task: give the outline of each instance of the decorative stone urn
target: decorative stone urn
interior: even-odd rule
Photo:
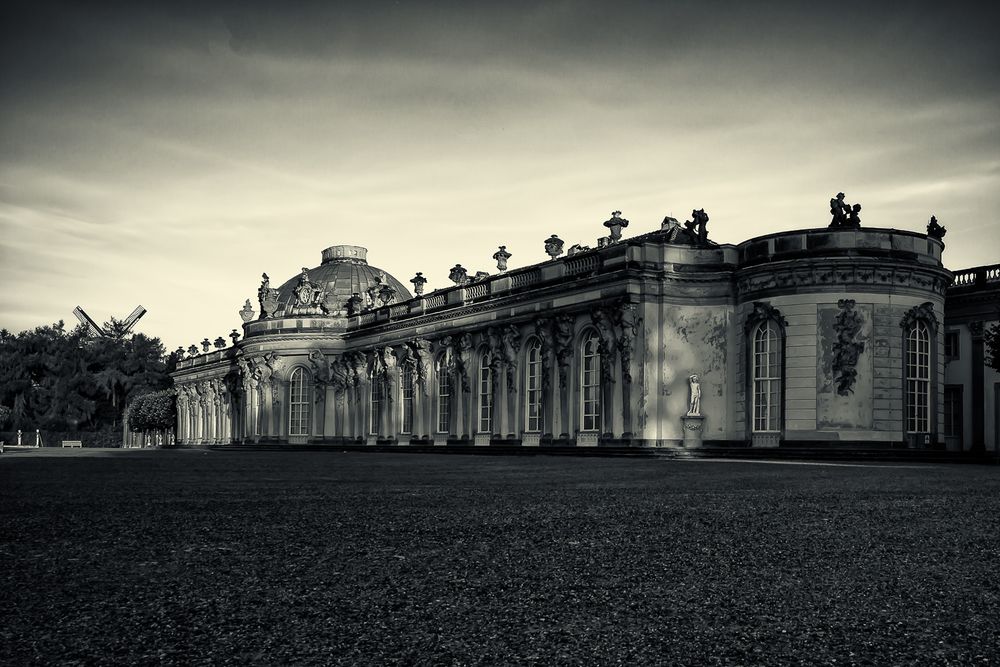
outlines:
[[[545,252],[554,260],[563,253],[563,249],[564,241],[554,234],[545,240]]]
[[[427,284],[427,279],[418,271],[414,277],[410,281],[414,286],[414,293],[418,296],[424,295],[425,287],[426,282]]]
[[[243,307],[239,312],[240,315],[243,322],[247,323],[253,320],[256,313],[252,307],[250,299],[247,299]]]

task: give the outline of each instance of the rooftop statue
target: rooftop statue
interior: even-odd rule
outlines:
[[[273,316],[278,307],[278,290],[270,287],[268,274],[262,273],[262,283],[258,290],[258,298],[261,311],[260,314],[260,320]]]
[[[695,244],[701,246],[708,245],[707,238],[707,223],[710,217],[705,213],[704,209],[692,210],[692,220],[684,222],[684,224],[688,232],[695,240]]]
[[[610,242],[613,243],[618,242],[622,236],[622,229],[628,227],[629,221],[621,217],[621,211],[614,211],[611,218],[602,224],[610,230]]]
[[[507,261],[513,255],[506,251],[506,246],[501,245],[496,253],[493,254],[493,259],[496,260],[498,270],[503,271],[507,271]]]
[[[932,238],[939,240],[942,240],[946,233],[946,228],[938,223],[936,217],[932,215],[929,223],[927,226],[927,235]]]
[[[860,217],[861,205],[856,203],[852,206],[846,203],[844,192],[839,192],[836,197],[830,200],[830,210],[832,218],[829,228],[836,229],[860,229]]]

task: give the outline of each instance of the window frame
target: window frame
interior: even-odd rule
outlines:
[[[771,317],[754,324],[749,341],[749,357],[748,361],[750,374],[749,408],[751,433],[769,434],[782,433],[784,420],[784,369],[785,365],[784,344],[784,336],[780,324]],[[760,413],[759,397],[765,397],[764,413]],[[759,375],[760,367],[766,369],[766,376]],[[759,344],[762,339],[765,343],[764,350],[760,350]],[[764,364],[759,363],[763,354]]]
[[[492,433],[493,422],[492,407],[493,396],[491,358],[490,351],[483,349],[479,356],[478,382],[477,389],[477,433]]]
[[[435,362],[435,382],[437,390],[435,418],[436,432],[445,434],[450,433],[452,413],[452,381],[449,371],[449,352],[446,351],[438,356]]]
[[[932,403],[931,397],[933,384],[931,375],[932,369],[932,347],[933,339],[929,325],[922,320],[916,320],[904,332],[903,368],[904,372],[904,433],[909,434],[931,434],[933,421],[931,417]]]
[[[312,427],[311,420],[312,416],[311,391],[311,385],[306,368],[299,366],[292,370],[289,376],[288,393],[288,436],[293,437],[307,437],[311,435]]]
[[[593,432],[600,433],[603,424],[602,385],[603,379],[601,365],[600,338],[598,333],[595,329],[589,328],[582,333],[578,349],[580,353],[580,369],[578,381],[580,418],[579,423],[581,432]],[[588,383],[588,378],[593,379]]]
[[[533,433],[542,431],[544,418],[542,405],[543,397],[542,383],[543,363],[541,351],[541,342],[536,338],[530,338],[525,348],[524,389],[525,398],[524,403],[524,431]],[[532,354],[536,354],[536,359],[532,360]],[[538,373],[533,374],[533,369]]]

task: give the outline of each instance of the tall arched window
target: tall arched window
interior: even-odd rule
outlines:
[[[490,356],[488,352],[484,351],[481,355],[479,378],[478,405],[479,411],[479,426],[478,431],[481,433],[491,433],[491,426],[490,414],[492,397],[492,381],[490,363]]]
[[[303,368],[297,368],[292,372],[289,387],[289,436],[300,436],[309,435],[310,401],[308,381]]]
[[[448,369],[447,354],[443,354],[436,360],[436,380],[438,391],[437,418],[437,431],[441,433],[448,433],[450,429],[451,411],[450,406],[451,396],[450,392],[451,388],[451,384]]]
[[[601,380],[599,342],[596,332],[591,332],[583,342],[581,366],[582,430],[587,431],[595,431],[600,429],[601,423],[600,384]]]
[[[401,433],[410,434],[413,428],[413,410],[414,400],[413,381],[414,379],[413,368],[409,366],[404,366],[401,375],[401,400],[402,406]]]
[[[381,434],[382,430],[382,407],[384,391],[383,383],[376,373],[372,373],[371,377],[370,396],[370,428],[369,433],[374,434]]]
[[[752,365],[752,426],[754,432],[779,432],[781,428],[781,396],[782,354],[781,333],[776,322],[770,318],[755,326],[752,341],[753,348]]]
[[[541,431],[542,427],[542,400],[541,379],[542,369],[541,346],[537,338],[529,344],[526,353],[525,378],[525,423],[526,431],[532,432]]]
[[[930,428],[930,336],[926,323],[918,320],[914,322],[906,334],[905,372],[906,378],[906,428],[908,433],[928,433]]]

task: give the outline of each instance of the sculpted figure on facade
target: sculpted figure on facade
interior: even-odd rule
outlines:
[[[424,395],[429,395],[431,386],[430,378],[432,377],[433,369],[433,355],[431,351],[431,343],[427,339],[419,338],[410,342],[417,360],[416,371],[416,381],[419,388],[423,391]]]
[[[535,333],[539,340],[540,346],[539,350],[542,363],[541,366],[541,387],[543,392],[547,393],[551,386],[551,373],[548,360],[549,360],[553,346],[553,324],[551,320],[543,317],[535,322]]]
[[[331,381],[330,365],[322,351],[314,349],[309,353],[308,357],[311,365],[313,383],[319,387],[325,387]]]
[[[335,393],[340,394],[348,388],[350,380],[350,370],[345,359],[346,355],[342,355],[333,359],[330,363],[330,386],[334,389]]]
[[[452,352],[452,358],[457,376],[460,382],[461,389],[463,393],[471,393],[470,380],[468,370],[472,355],[473,345],[472,335],[468,333],[464,333],[453,339]]]
[[[865,348],[865,343],[857,338],[862,329],[863,321],[861,314],[855,308],[855,299],[842,299],[837,302],[840,311],[833,325],[836,335],[836,339],[833,346],[832,370],[837,387],[837,393],[842,396],[846,396],[853,392],[857,376],[856,366]]]
[[[574,315],[559,315],[554,320],[555,331],[554,335],[555,343],[555,351],[559,373],[559,382],[560,388],[565,389],[567,385],[567,371],[573,355],[573,327],[575,319]]]
[[[420,385],[420,363],[412,344],[404,344],[401,348],[399,365],[404,377],[406,372],[409,372],[411,381],[411,387],[415,393]]]
[[[622,377],[625,382],[632,382],[631,367],[632,358],[634,351],[634,343],[638,335],[641,322],[636,306],[624,300],[618,307],[612,309],[612,320],[617,329],[618,339],[617,345],[622,369]]]
[[[506,372],[507,387],[508,393],[515,393],[517,386],[516,376],[517,364],[517,355],[521,346],[521,334],[518,326],[511,324],[507,324],[503,329],[501,335],[501,346]]]
[[[591,320],[598,332],[598,349],[600,358],[602,377],[607,381],[614,382],[613,374],[611,371],[611,353],[615,346],[614,335],[612,328],[612,321],[607,309],[603,307],[599,307],[591,310]]]
[[[504,357],[500,331],[495,327],[489,327],[484,334],[484,338],[489,350],[490,368],[490,376],[492,384],[492,390],[491,397],[495,400],[499,390],[500,379],[503,375]]]

